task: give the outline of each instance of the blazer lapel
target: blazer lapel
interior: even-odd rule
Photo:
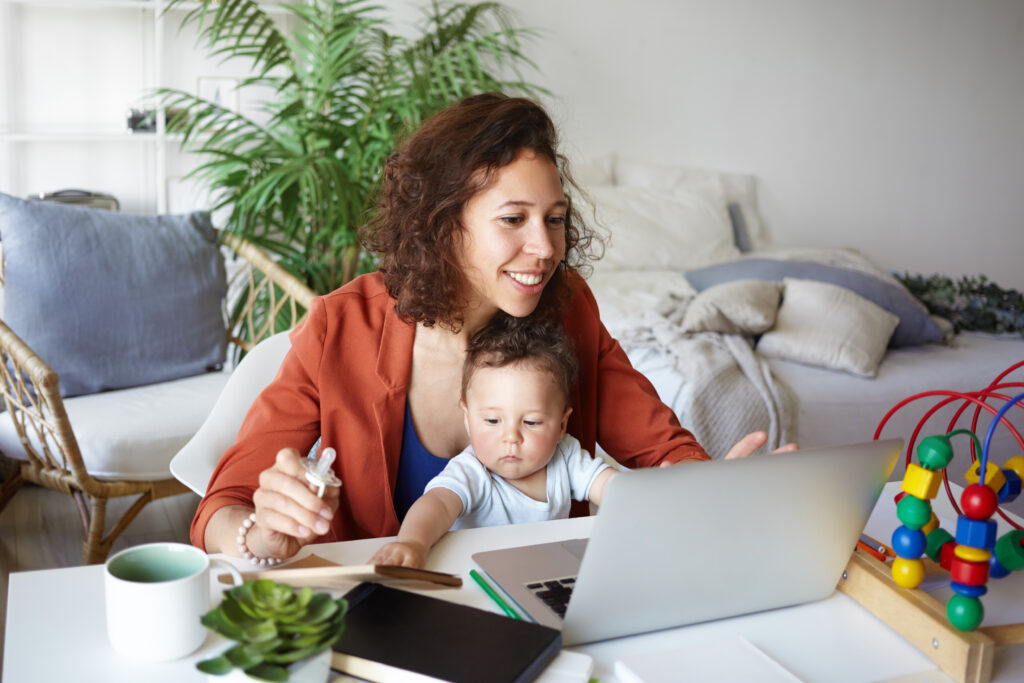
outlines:
[[[385,523],[384,535],[396,534],[399,526],[393,503],[393,490],[397,475],[404,423],[404,411],[411,368],[413,343],[415,339],[415,325],[402,321],[390,306],[385,317],[378,354],[376,372],[386,391],[375,400],[374,407],[379,429],[380,451],[384,460],[383,464],[387,472],[380,498],[384,507],[382,518]]]

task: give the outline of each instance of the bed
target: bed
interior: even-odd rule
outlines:
[[[880,420],[900,400],[927,390],[974,391],[986,388],[1003,370],[1024,359],[1024,338],[965,331],[954,335],[947,322],[933,317],[896,279],[856,251],[841,247],[808,249],[772,247],[756,206],[756,179],[751,175],[651,164],[619,157],[607,157],[581,166],[577,178],[586,193],[582,213],[610,235],[607,251],[588,278],[607,328],[622,344],[635,367],[649,378],[661,397],[703,443],[728,443],[738,435],[767,426],[753,421],[695,420],[693,414],[714,383],[715,375],[698,384],[701,362],[686,362],[694,338],[706,337],[716,345],[724,338],[742,339],[759,368],[779,390],[779,428],[772,433],[775,441],[790,437],[806,448],[872,439]],[[938,399],[917,400],[894,413],[882,435],[909,438],[916,424]],[[1022,451],[1006,429],[996,431],[993,456],[1000,463]],[[944,431],[959,402],[932,415],[922,435]],[[960,479],[969,461],[964,442],[949,472]],[[1024,369],[1007,376],[1006,381],[1024,381]],[[989,416],[982,415],[977,431],[982,438]],[[960,419],[959,426],[969,426],[973,410]],[[711,455],[718,458],[725,452],[717,446]],[[726,396],[717,405],[732,406]]]

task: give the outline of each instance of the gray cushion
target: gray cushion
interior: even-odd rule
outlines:
[[[890,347],[912,346],[930,342],[941,342],[943,338],[942,330],[931,318],[926,308],[898,283],[888,281],[864,272],[805,261],[792,261],[757,258],[744,258],[688,271],[684,274],[692,286],[699,291],[720,283],[743,279],[781,281],[787,277],[831,283],[852,291],[898,317],[900,321],[889,342]]]
[[[0,193],[0,239],[3,244],[5,323],[59,374],[61,395],[68,396],[153,383],[202,373],[223,363],[227,337],[221,304],[226,292],[225,273],[212,225],[206,214],[148,217],[20,199]]]

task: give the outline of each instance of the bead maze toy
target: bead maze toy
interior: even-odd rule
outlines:
[[[1024,568],[1024,530],[1000,506],[1020,497],[1024,472],[1024,455],[1011,456],[1001,468],[991,460],[989,451],[996,428],[1003,424],[1024,452],[1024,440],[1006,416],[1013,406],[1024,408],[1024,392],[1012,397],[1003,392],[1024,386],[1024,382],[1006,382],[1008,375],[1024,366],[1024,360],[1006,369],[985,389],[975,392],[931,391],[913,395],[897,404],[882,418],[873,437],[877,440],[891,417],[905,406],[929,398],[940,398],[919,421],[908,443],[901,491],[895,498],[899,526],[892,533],[889,566],[856,550],[838,588],[850,595],[923,651],[946,673],[960,682],[985,683],[990,679],[995,646],[1024,644],[1024,623],[982,628],[985,613],[981,598],[988,592],[988,582]],[[972,461],[958,507],[946,469],[954,457],[953,437],[969,436]],[[927,574],[949,573],[952,595],[944,607],[930,594],[917,590]],[[924,437],[916,447],[917,463],[911,462],[915,444],[928,419],[945,406],[953,407],[960,401],[944,433]],[[937,496],[942,483],[957,518],[955,535],[942,528],[930,502]],[[993,414],[982,445],[975,433],[983,410]],[[996,512],[1012,529],[997,539]],[[973,406],[970,429],[956,427],[960,419]],[[989,401],[1005,402],[998,410]]]

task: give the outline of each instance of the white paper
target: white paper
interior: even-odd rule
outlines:
[[[742,636],[729,639],[675,650],[624,657],[616,661],[614,670],[617,678],[623,683],[672,683],[682,680],[704,683],[733,683],[738,680],[747,683],[793,683],[801,680]]]

